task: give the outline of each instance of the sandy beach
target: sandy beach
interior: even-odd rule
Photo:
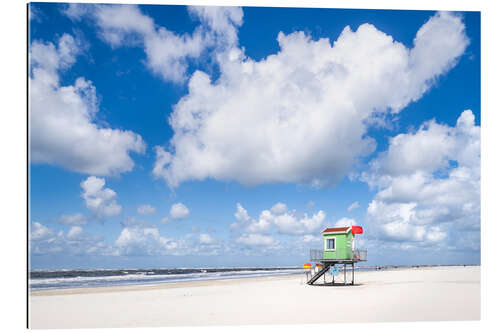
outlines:
[[[456,266],[401,269],[356,273],[356,286],[310,286],[306,284],[304,275],[226,280],[138,286],[126,286],[84,289],[38,291],[30,293],[30,328],[84,328],[224,325],[267,324],[303,324],[324,323],[453,320],[480,320],[480,266]]]

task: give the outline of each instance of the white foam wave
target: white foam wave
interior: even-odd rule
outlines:
[[[186,281],[199,281],[208,280],[231,279],[247,277],[257,277],[286,275],[302,273],[302,270],[293,269],[286,270],[250,270],[219,272],[207,272],[179,274],[152,275],[142,272],[131,274],[112,276],[86,277],[88,276],[52,278],[38,278],[30,279],[29,286],[31,290],[44,289],[76,288],[100,286],[123,285],[161,283],[169,283]]]

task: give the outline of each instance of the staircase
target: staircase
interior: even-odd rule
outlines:
[[[326,263],[322,269],[314,275],[311,278],[307,283],[307,284],[311,285],[316,281],[328,271],[331,265],[332,264]]]

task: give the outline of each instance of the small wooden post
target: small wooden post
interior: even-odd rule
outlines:
[[[352,263],[352,285],[354,285],[354,263]]]

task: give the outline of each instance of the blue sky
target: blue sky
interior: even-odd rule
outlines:
[[[75,5],[31,3],[30,8],[30,254],[31,268],[155,267],[281,265],[300,265],[307,257],[309,248],[321,248],[320,231],[327,226],[356,224],[365,227],[357,246],[369,249],[369,264],[433,264],[480,263],[480,15],[476,12],[457,13],[425,11],[350,10],[296,8]]]

